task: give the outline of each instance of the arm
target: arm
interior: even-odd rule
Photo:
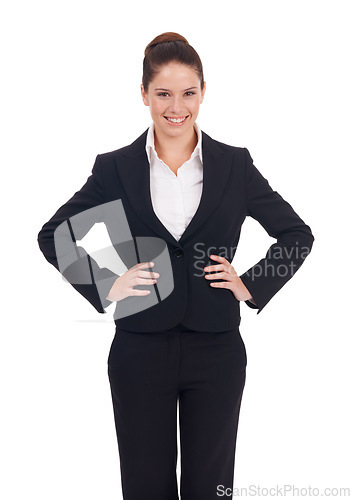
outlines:
[[[240,277],[244,284],[251,293],[252,299],[244,302],[251,308],[258,309],[258,315],[271,299],[292,277],[301,266],[312,248],[314,239],[310,227],[298,216],[289,203],[282,198],[278,192],[273,190],[267,181],[254,165],[249,151],[244,147],[246,162],[246,194],[247,214],[259,222],[271,237],[276,238],[276,243],[272,244],[265,257],[244,273]]]
[[[113,303],[106,299],[113,284],[119,276],[114,273],[107,268],[100,268],[95,260],[81,246],[77,246],[76,241],[82,239],[96,222],[103,222],[104,212],[105,194],[99,155],[97,155],[91,174],[82,188],[78,191],[62,206],[56,212],[49,221],[44,224],[37,237],[39,247],[47,261],[55,267],[81,295],[85,297],[99,313],[105,313],[104,308]]]

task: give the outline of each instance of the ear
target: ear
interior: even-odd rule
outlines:
[[[149,101],[147,95],[147,93],[145,92],[143,84],[141,84],[141,93],[143,101],[146,106],[149,106]]]
[[[203,101],[206,89],[206,83],[204,80],[204,87],[202,91],[201,92],[201,101],[200,103],[204,102]]]

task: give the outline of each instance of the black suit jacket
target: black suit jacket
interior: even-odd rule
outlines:
[[[264,257],[240,277],[250,292],[257,306],[246,300],[247,305],[259,313],[300,267],[312,248],[314,237],[311,230],[286,201],[273,189],[255,166],[247,148],[233,146],[214,140],[202,130],[203,174],[203,191],[198,209],[178,242],[154,213],[150,193],[150,169],[145,149],[147,129],[131,144],[111,152],[97,155],[91,174],[82,188],[73,195],[43,226],[38,235],[38,244],[46,259],[59,270],[78,292],[88,300],[98,312],[105,313],[104,308],[111,304],[106,298],[114,281],[120,276],[107,267],[101,267],[76,241],[84,237],[96,222],[105,222],[113,247],[128,269],[139,262],[155,261],[155,266],[149,269],[161,273],[155,285],[138,285],[133,288],[151,290],[150,295],[128,297],[116,303],[114,317],[116,325],[123,329],[136,332],[163,331],[180,323],[196,331],[225,331],[240,325],[240,303],[229,289],[211,287],[210,282],[223,280],[206,280],[203,267],[219,263],[209,258],[211,254],[223,255],[229,262],[233,260],[239,240],[242,224],[247,216],[256,219],[275,240]]]

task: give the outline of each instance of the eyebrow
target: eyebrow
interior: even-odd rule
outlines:
[[[166,91],[170,91],[169,89],[161,88],[158,88],[154,89],[155,91],[160,90]],[[196,85],[195,87],[191,87],[187,89],[183,90],[184,92],[192,89],[196,89],[198,88]]]

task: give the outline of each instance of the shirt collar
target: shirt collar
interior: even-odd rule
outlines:
[[[156,156],[157,154],[154,145],[154,128],[155,124],[152,122],[148,130],[145,149],[146,149],[147,154],[150,164],[151,160],[151,149]],[[191,159],[198,155],[203,164],[202,147],[202,132],[197,122],[194,122],[194,126],[198,136],[198,141],[196,146],[192,154],[190,159]]]

